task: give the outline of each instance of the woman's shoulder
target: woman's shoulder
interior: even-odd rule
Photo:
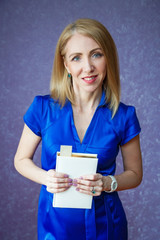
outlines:
[[[129,122],[135,121],[137,118],[136,111],[135,107],[131,105],[127,105],[121,102],[120,102],[117,110],[114,116],[112,116],[112,110],[108,108],[108,105],[104,110],[104,115],[103,113],[104,119],[105,117],[108,122],[109,120],[111,124],[116,127],[119,126],[123,126],[127,124]]]
[[[117,112],[117,113],[121,114],[125,114],[129,111],[130,112],[135,111],[135,107],[131,105],[127,105],[124,103],[120,102]]]
[[[135,107],[131,105],[127,105],[121,102],[120,102],[117,110],[113,118],[112,115],[112,110],[107,106],[109,105],[106,105],[105,112],[109,114],[106,115],[105,113],[106,117],[109,116],[110,120],[114,122],[118,120],[119,122],[122,119],[123,120],[135,114],[136,112],[136,111]]]
[[[135,123],[136,121],[138,124],[138,120],[136,111],[135,107],[131,105],[127,105],[121,102],[120,103],[118,109],[113,119],[113,124],[116,125],[117,125],[117,122],[119,126],[124,127],[122,126],[127,127]]]
[[[104,128],[108,129],[108,125],[111,131],[116,134],[119,144],[122,145],[126,143],[138,134],[139,134],[141,130],[140,126],[136,113],[135,107],[131,105],[127,105],[121,102],[120,103],[116,113],[113,117],[112,115],[112,111],[107,104],[103,107],[101,108],[102,110],[103,116],[105,121],[104,122]]]
[[[51,104],[52,105],[59,105],[58,101],[54,99],[48,94],[49,95],[39,95],[35,96],[33,102],[35,102],[35,104],[40,105],[47,106]]]
[[[29,111],[35,112],[36,113],[42,117],[43,118],[44,118],[49,114],[51,113],[52,115],[57,114],[57,113],[62,111],[62,109],[59,103],[55,100],[48,94],[49,95],[39,95],[35,96],[32,103],[29,108]]]
[[[113,122],[113,123],[117,124],[117,122],[122,124],[123,125],[128,123],[129,122],[135,121],[137,118],[136,110],[134,106],[130,105],[127,105],[121,102],[120,102],[119,106],[115,115],[112,120]]]
[[[120,145],[122,145],[128,141],[133,137],[140,133],[140,127],[136,112],[135,107],[131,105],[127,105],[121,102],[120,102],[119,106],[115,115],[112,118],[111,111],[112,110],[107,110],[110,111],[109,117],[110,115],[110,117],[108,121],[113,130],[117,135],[119,140]]]
[[[121,102],[120,101],[119,107],[116,114],[114,119],[113,120],[113,124],[115,128],[119,134],[122,138],[121,141],[121,145],[125,144],[126,142],[130,140],[135,136],[140,133],[141,129],[137,115],[135,107],[131,105],[127,105]]]
[[[59,101],[54,99],[49,95],[37,95],[34,99],[34,107],[38,109],[43,117],[46,117],[48,114],[53,117],[53,116],[56,117],[61,115],[69,111],[70,108],[67,106],[69,106],[69,102],[66,101],[66,103],[63,107],[59,102]]]
[[[48,102],[52,100],[54,101],[49,94],[47,95],[37,95],[34,97],[34,101],[38,103],[43,102]]]

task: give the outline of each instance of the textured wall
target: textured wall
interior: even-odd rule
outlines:
[[[128,104],[135,105],[142,129],[141,140],[144,170],[144,179],[142,184],[137,189],[126,191],[120,193],[127,214],[129,225],[129,240],[146,240],[159,239],[158,227],[160,218],[160,198],[159,193],[160,165],[158,160],[160,159],[159,109],[160,93],[160,68],[159,64],[160,28],[160,0],[98,0],[78,0],[63,0],[0,0],[0,88],[1,92],[0,97],[0,137],[1,141],[0,148],[0,185],[1,189],[0,194],[0,239],[5,240],[36,240],[36,222],[38,195],[40,186],[22,177],[14,170],[13,163],[13,159],[21,133],[23,125],[22,117],[35,95],[48,93],[50,78],[55,47],[58,38],[65,25],[78,18],[88,17],[97,19],[103,23],[111,33],[117,45],[120,61],[122,89],[122,101]],[[40,165],[40,149],[35,155],[35,161]],[[118,172],[122,169],[121,158],[119,155],[118,160]]]

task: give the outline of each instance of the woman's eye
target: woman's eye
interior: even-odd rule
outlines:
[[[104,55],[101,53],[94,53],[93,56],[93,58],[99,58]]]
[[[79,61],[80,59],[80,57],[78,56],[76,56],[72,58],[72,61]]]

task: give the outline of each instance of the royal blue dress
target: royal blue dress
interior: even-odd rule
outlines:
[[[80,142],[74,123],[71,103],[68,101],[63,108],[49,96],[37,96],[24,116],[24,120],[27,125],[34,133],[42,138],[42,151],[41,158],[42,168],[46,170],[55,169],[56,163],[56,154],[60,149],[60,145],[72,145],[73,152],[86,153],[94,153],[98,154],[98,167],[97,172],[103,175],[114,175],[116,166],[116,157],[119,151],[119,146],[123,145],[140,133],[140,126],[135,112],[135,108],[131,106],[127,106],[120,102],[118,110],[114,118],[112,120],[112,114],[105,101],[105,96],[103,92],[99,106],[97,108],[85,135],[82,143]],[[103,192],[99,197],[93,197],[92,209],[78,209],[54,208],[52,205],[54,194],[48,193],[45,186],[42,186],[39,199],[38,214],[38,240],[127,240],[127,220],[120,200],[117,192],[109,193]]]

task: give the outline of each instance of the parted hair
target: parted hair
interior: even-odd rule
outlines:
[[[60,103],[62,107],[64,106],[67,98],[74,105],[74,95],[72,83],[72,79],[68,77],[68,73],[64,65],[65,51],[65,47],[68,41],[76,32],[83,35],[87,36],[93,39],[101,48],[106,59],[107,67],[107,73],[105,78],[103,82],[103,88],[105,92],[106,100],[112,112],[112,116],[113,118],[119,106],[120,96],[120,88],[119,69],[118,56],[116,47],[113,39],[107,29],[101,23],[96,20],[83,18],[77,20],[73,23],[68,25],[63,31],[60,36],[56,47],[53,67],[51,79],[50,84],[50,93],[52,98],[56,100]]]

